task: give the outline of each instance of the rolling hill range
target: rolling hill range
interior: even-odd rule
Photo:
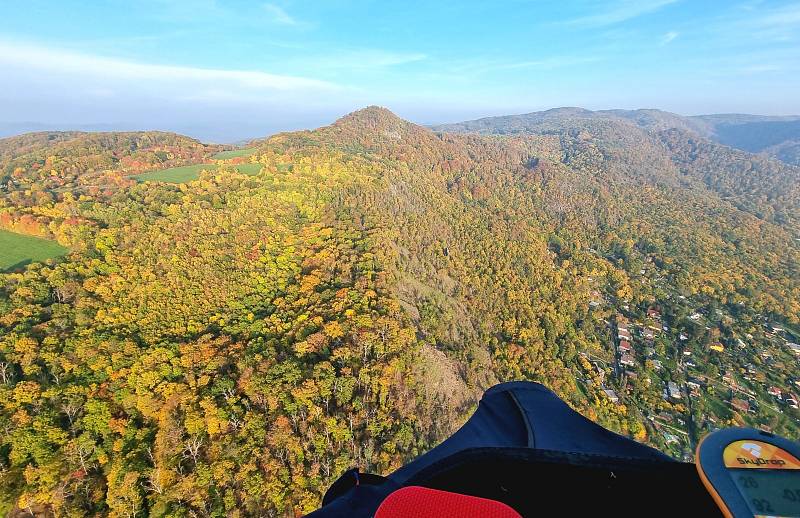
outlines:
[[[608,110],[592,111],[579,108],[558,108],[545,111],[519,115],[492,117],[459,123],[434,126],[435,130],[455,132],[473,132],[485,134],[516,134],[535,131],[549,122],[592,119],[629,121],[645,129],[657,131],[671,129],[683,130],[737,149],[779,160],[791,165],[800,166],[800,116],[766,116],[735,114],[684,116],[653,109],[627,110]]]
[[[656,110],[611,110],[594,112],[577,108],[563,108],[523,115],[497,117],[435,127],[437,131],[491,135],[561,135],[570,132],[583,131],[583,136],[590,141],[603,140],[612,147],[622,144],[628,150],[640,148],[643,142],[653,142],[667,149],[666,157],[677,166],[684,177],[699,180],[723,199],[763,219],[788,225],[797,237],[797,224],[800,208],[800,168],[771,159],[763,153],[755,155],[731,147],[763,152],[767,143],[774,143],[777,139],[790,148],[790,141],[800,129],[799,122],[766,117],[727,115],[684,117]],[[756,128],[775,123],[791,129],[759,132]],[[641,164],[645,170],[654,168]]]
[[[690,458],[698,439],[709,430],[733,424],[759,426],[796,439],[800,436],[800,413],[787,397],[798,391],[797,359],[789,344],[800,340],[800,168],[723,145],[697,129],[703,122],[654,111],[601,113],[570,109],[427,129],[401,119],[384,108],[368,107],[315,130],[280,134],[215,158],[221,149],[172,134],[29,135],[0,141],[0,169],[4,175],[0,222],[17,230],[25,215],[70,247],[69,253],[0,276],[0,434],[1,502],[9,514],[295,515],[315,509],[328,485],[349,467],[385,473],[435,444],[461,424],[486,386],[512,379],[540,380],[592,420],[681,458]],[[138,182],[130,178],[157,162],[164,168],[207,162],[220,165],[182,183]],[[236,160],[260,166],[249,175],[233,167]]]

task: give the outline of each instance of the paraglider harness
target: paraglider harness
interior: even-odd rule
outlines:
[[[721,516],[720,509],[705,487],[694,464],[680,462],[654,449],[603,428],[574,411],[545,386],[531,382],[511,382],[498,385],[485,392],[475,413],[457,432],[436,447],[385,477],[351,470],[343,474],[328,490],[319,509],[307,516],[312,518],[361,517],[391,518],[400,517],[455,517],[488,516],[508,518],[525,516]]]

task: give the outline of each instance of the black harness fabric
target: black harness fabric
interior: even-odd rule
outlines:
[[[449,459],[462,458],[471,451],[490,452],[494,447],[498,451],[527,449],[533,452],[561,452],[575,458],[596,456],[626,462],[658,465],[677,463],[674,459],[654,449],[603,428],[574,411],[552,392],[538,383],[521,381],[498,384],[485,392],[476,411],[457,432],[437,446],[386,477],[384,481],[377,480],[376,485],[360,484],[342,492],[341,488],[348,486],[337,481],[335,495],[329,494],[325,498],[326,505],[308,516],[316,518],[373,516],[383,499],[399,487],[412,484],[426,485],[424,479],[430,478],[448,468]],[[342,477],[355,477],[352,470]]]

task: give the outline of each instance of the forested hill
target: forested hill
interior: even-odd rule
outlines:
[[[761,154],[755,155],[725,146],[714,141],[715,132],[725,124],[751,124],[755,116],[714,116],[684,117],[656,110],[621,110],[591,111],[578,108],[562,108],[516,116],[495,117],[436,127],[437,131],[491,135],[559,135],[562,140],[582,130],[583,136],[609,149],[622,145],[628,155],[641,154],[646,147],[655,144],[665,149],[659,155],[672,161],[679,169],[684,178],[699,180],[717,195],[740,208],[769,221],[786,225],[796,237],[800,235],[800,167],[775,160]],[[662,175],[670,170],[656,164],[649,166],[643,163],[637,174],[647,169]]]
[[[140,167],[151,166],[166,161],[166,151],[170,149],[184,151],[204,147],[198,141],[178,134],[155,132],[118,132],[98,133],[76,132],[46,132],[32,133],[0,139],[0,154],[5,174],[11,174],[16,168],[30,168],[36,164],[45,160],[77,158],[96,160],[96,166],[111,166],[124,157],[131,157],[132,162],[142,162]]]
[[[221,166],[184,183],[118,181],[126,173],[113,162],[133,153],[129,135],[103,136],[112,164],[90,168],[100,158],[93,144],[57,154],[61,140],[36,151],[43,158],[27,162],[13,148],[0,165],[13,173],[3,194],[3,213],[32,212],[54,224],[77,220],[68,255],[0,276],[0,502],[11,515],[292,516],[315,508],[328,485],[349,467],[386,474],[452,432],[467,417],[483,389],[499,381],[530,379],[545,383],[581,412],[603,425],[687,459],[705,431],[732,423],[759,426],[799,438],[798,411],[768,392],[773,386],[792,391],[797,361],[787,346],[800,323],[796,198],[773,196],[770,182],[796,193],[796,182],[785,167],[765,175],[759,192],[727,179],[752,157],[666,127],[651,131],[627,121],[554,122],[547,129],[502,136],[440,133],[404,121],[383,108],[369,107],[318,130],[279,134],[262,142],[248,159],[262,167],[251,176]],[[168,145],[170,161],[211,152],[192,140],[169,136],[168,141],[145,146],[149,155]],[[623,327],[633,334],[623,356],[618,334]],[[78,178],[54,184],[45,179],[41,159],[52,178]],[[79,180],[89,173],[96,189],[84,190]]]
[[[77,132],[41,132],[0,139],[0,228],[38,236],[56,238],[67,246],[83,246],[82,227],[90,222],[82,217],[83,211],[73,208],[81,199],[99,201],[104,200],[120,189],[126,189],[137,182],[132,176],[150,170],[205,161],[220,146],[208,146],[188,137],[175,134],[155,132],[113,132],[99,133]]]
[[[681,129],[737,149],[779,160],[791,165],[800,166],[800,116],[767,116],[728,114],[685,116],[654,109],[592,111],[579,108],[557,108],[550,110],[519,115],[492,117],[452,124],[436,126],[436,130],[454,132],[475,132],[485,134],[515,134],[538,131],[545,123],[555,123],[586,119],[598,119],[628,121],[649,130]]]

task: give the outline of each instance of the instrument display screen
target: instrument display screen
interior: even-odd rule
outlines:
[[[730,473],[737,487],[744,497],[753,514],[757,516],[788,517],[800,517],[800,470],[760,469],[731,469]]]
[[[748,428],[730,428],[715,431],[704,438],[698,446],[696,464],[702,481],[712,497],[726,516],[738,518],[748,517],[765,518],[800,518],[800,444],[765,431]]]

